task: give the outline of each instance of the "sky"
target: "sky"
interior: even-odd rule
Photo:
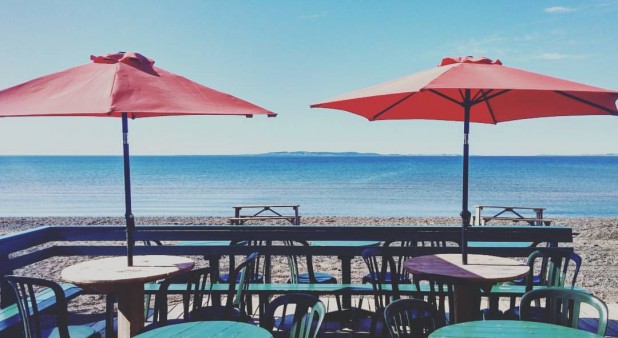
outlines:
[[[129,122],[131,155],[154,155],[249,154],[286,151],[340,152],[368,152],[388,154],[461,154],[463,123],[421,120],[369,122],[360,116],[337,110],[308,108],[310,104],[437,66],[443,57],[470,55],[500,59],[504,65],[610,89],[618,89],[618,0],[552,1],[374,1],[343,0],[281,1],[41,1],[0,0],[0,90],[48,74],[90,62],[89,56],[121,51],[135,51],[155,60],[157,66],[278,113],[276,118],[256,117],[252,119],[227,116],[164,117],[137,119]],[[471,155],[618,154],[618,117],[586,116],[524,120],[492,125],[472,124],[470,139]],[[0,118],[0,155],[122,155],[121,120],[117,119],[84,117]]]

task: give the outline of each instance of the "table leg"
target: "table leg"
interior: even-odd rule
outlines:
[[[455,309],[449,311],[451,314],[451,321],[454,323],[459,323],[483,319],[480,312],[481,290],[480,285],[465,283],[467,284],[458,284],[454,285],[454,305]]]
[[[118,289],[117,295],[118,305],[118,338],[129,338],[135,335],[137,335],[144,325],[144,296],[143,283],[137,284],[130,284]]]
[[[341,284],[351,284],[351,261],[353,257],[344,256],[340,256],[342,272],[342,279]],[[351,304],[352,304],[350,295],[346,293],[346,294],[342,295],[342,308],[347,309],[351,308]]]
[[[220,274],[219,265],[220,267],[220,256],[204,256],[204,259],[208,260],[210,266],[212,270],[211,277],[211,282],[213,283],[217,282]],[[219,294],[215,295],[212,295],[211,299],[213,307],[214,306],[220,306],[221,304],[221,298]]]

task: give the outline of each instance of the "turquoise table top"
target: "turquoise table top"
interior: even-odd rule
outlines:
[[[488,320],[486,321],[474,321],[446,326],[435,331],[428,337],[433,338],[453,338],[460,337],[490,338],[499,337],[572,337],[570,338],[603,337],[593,333],[568,327],[544,323],[512,320]]]
[[[214,338],[218,337],[223,338],[235,337],[252,338],[273,338],[272,334],[266,330],[258,326],[245,323],[228,321],[202,321],[200,322],[189,322],[165,326],[145,332],[133,337],[138,338],[152,338],[177,337],[188,338],[209,337]]]
[[[353,247],[374,246],[378,246],[380,245],[380,241],[348,241],[328,240],[321,240],[317,241],[311,241],[311,245],[316,246],[349,246]]]
[[[533,242],[495,242],[473,241],[469,241],[468,244],[469,247],[498,247],[511,248],[528,247],[532,246]]]

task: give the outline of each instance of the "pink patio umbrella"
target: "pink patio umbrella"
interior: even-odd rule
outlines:
[[[92,62],[38,78],[10,88],[0,91],[0,117],[55,116],[77,116],[118,117],[122,119],[126,220],[128,265],[132,266],[135,221],[131,208],[130,169],[128,135],[128,118],[134,118],[180,115],[238,115],[248,117],[255,115],[277,116],[274,113],[236,97],[209,88],[183,77],[154,66],[154,61],[138,53],[128,52],[120,52],[99,56],[91,56]]]
[[[470,122],[494,124],[507,121],[542,117],[588,115],[618,115],[616,104],[618,97],[618,91],[604,89],[504,66],[499,60],[493,60],[483,57],[449,57],[443,59],[438,67],[423,71],[412,75],[336,97],[327,101],[310,105],[316,107],[344,110],[365,117],[370,121],[383,120],[421,119],[458,121],[464,121],[463,168],[462,211],[462,258],[465,265],[467,261],[467,252],[466,231],[470,224],[471,215],[468,209],[468,165],[469,151],[468,138]]]

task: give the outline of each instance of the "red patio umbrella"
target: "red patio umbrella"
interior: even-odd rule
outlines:
[[[135,223],[131,208],[130,169],[128,135],[128,119],[148,117],[179,115],[238,115],[248,117],[255,115],[277,116],[274,113],[236,97],[209,88],[183,77],[154,66],[154,61],[138,53],[120,52],[99,56],[91,56],[92,62],[38,78],[10,88],[0,91],[0,117],[53,116],[79,116],[118,117],[122,118],[125,195],[128,266],[132,265],[133,234]]]
[[[504,66],[499,60],[493,60],[483,57],[449,57],[443,59],[438,67],[371,87],[343,95],[311,106],[344,110],[364,117],[371,121],[382,120],[420,119],[464,121],[462,216],[462,256],[464,265],[467,261],[467,245],[465,233],[470,223],[470,213],[468,209],[468,168],[469,148],[468,144],[469,122],[474,122],[494,124],[507,121],[541,117],[585,115],[618,115],[616,104],[618,97],[618,91],[604,89]]]

